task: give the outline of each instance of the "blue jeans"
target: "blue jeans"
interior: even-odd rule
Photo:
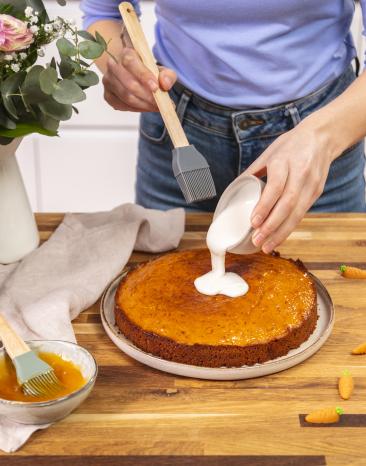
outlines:
[[[172,145],[161,117],[159,113],[142,113],[140,123],[139,153],[137,167],[136,202],[145,207],[165,210],[174,207],[183,207],[192,211],[213,211],[221,195],[227,186],[256,159],[277,137],[293,128],[305,117],[324,106],[343,92],[356,77],[350,66],[340,77],[311,94],[298,100],[266,109],[238,110],[214,104],[192,93],[177,83],[171,93],[189,141],[204,155],[210,166],[218,195],[214,199],[187,205],[180,190],[172,171]],[[364,168],[365,161],[363,140],[351,147],[332,163],[323,194],[315,203],[311,210],[315,212],[366,212]]]

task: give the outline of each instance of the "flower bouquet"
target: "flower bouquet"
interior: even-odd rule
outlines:
[[[60,121],[68,120],[77,109],[74,104],[85,99],[85,89],[98,83],[98,75],[90,69],[92,61],[108,51],[106,42],[98,33],[94,36],[85,31],[81,31],[71,22],[61,18],[49,19],[42,0],[11,0],[11,3],[0,3],[0,145],[10,143],[12,139],[36,132],[49,136],[56,136]],[[44,56],[44,46],[56,41],[59,55],[44,66],[37,64],[38,57]]]
[[[0,0],[0,264],[15,262],[39,245],[39,236],[21,175],[14,154],[22,138],[32,133],[37,133],[49,136],[56,136],[61,121],[68,120],[77,109],[74,105],[86,98],[85,90],[98,83],[98,75],[90,69],[94,59],[109,51],[106,42],[98,32],[95,37],[87,32],[79,30],[74,23],[58,17],[53,19],[49,18],[42,0]],[[57,43],[58,55],[45,64],[37,64],[39,57],[45,56],[44,47],[53,42]],[[65,0],[58,0],[63,5]]]

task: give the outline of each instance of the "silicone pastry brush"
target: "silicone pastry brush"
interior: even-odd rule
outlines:
[[[39,358],[15,332],[2,315],[0,313],[0,337],[3,344],[14,365],[18,381],[26,395],[35,396],[35,397],[53,395],[57,393],[62,387],[61,383],[56,376],[52,367]]]
[[[174,147],[173,152],[172,166],[174,174],[187,203],[210,199],[216,196],[216,190],[209,166],[206,160],[194,146],[190,145],[178,117],[173,103],[168,93],[158,88],[153,94],[158,107]],[[119,7],[122,18],[127,31],[134,48],[140,57],[145,66],[158,78],[159,71],[135,11],[131,3],[127,2],[122,2]]]

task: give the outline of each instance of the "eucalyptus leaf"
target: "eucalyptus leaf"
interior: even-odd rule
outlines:
[[[99,43],[90,41],[91,40],[87,40],[82,42],[79,44],[79,51],[82,56],[87,59],[95,59],[99,57],[103,54],[104,50],[103,45],[102,47]]]
[[[45,129],[50,131],[57,132],[59,128],[60,124],[60,120],[58,119],[53,118],[50,116],[43,113],[40,113],[39,119],[40,123]]]
[[[8,117],[8,116],[5,109],[1,104],[0,107],[0,126],[1,126],[7,129],[15,129],[16,125],[16,123]]]
[[[107,44],[105,40],[98,31],[97,32],[96,30],[95,37],[97,41],[104,49],[105,51],[107,48]]]
[[[7,117],[7,116],[0,114],[0,127],[3,127],[7,129],[15,129],[16,125],[16,123],[12,120]]]
[[[61,60],[58,66],[59,66],[60,76],[64,79],[71,77],[74,71],[74,68],[70,58],[65,56],[61,56]]]
[[[34,11],[38,11],[39,12],[39,16],[46,22],[48,19],[47,13],[44,4],[42,0],[10,0],[13,8],[18,14],[24,14],[26,7],[30,6]]]
[[[29,123],[19,123],[15,129],[11,130],[3,128],[0,128],[0,136],[7,138],[12,138],[21,137],[25,136],[29,134],[36,133],[42,134],[48,136],[57,136],[57,132],[48,130],[44,128],[37,122],[33,122]]]
[[[25,102],[29,105],[35,104],[43,101],[48,98],[47,94],[42,91],[40,84],[40,74],[45,70],[43,66],[39,65],[35,65],[37,66],[32,67],[25,78],[24,82],[21,88]]]
[[[78,62],[77,62],[73,59],[67,56],[61,54],[61,63],[66,66],[67,65],[69,70],[70,68],[72,71],[73,72],[79,72],[83,69],[82,68]],[[67,68],[64,69],[67,71]]]
[[[80,86],[73,81],[69,79],[65,79],[58,82],[52,94],[53,98],[58,102],[62,104],[71,104],[82,101],[86,99],[86,95],[80,87]]]
[[[93,42],[96,42],[96,38],[90,33],[87,31],[83,30],[79,30],[78,32],[77,30],[77,35],[83,38],[84,39],[89,40]]]
[[[69,120],[72,115],[72,106],[70,105],[61,104],[52,99],[44,102],[39,105],[40,110],[47,116],[52,118],[56,120],[65,121]]]
[[[14,94],[19,94],[19,89],[25,78],[26,74],[25,72],[19,72],[12,75],[1,83],[0,87],[2,96],[3,104],[5,108],[13,118],[18,119],[18,115],[16,106],[14,102]]]
[[[53,68],[52,67],[48,67],[41,72],[39,76],[40,87],[43,92],[48,95],[51,95],[53,92],[57,83],[58,79],[57,71]]]
[[[57,40],[56,44],[60,54],[71,57],[76,55],[77,53],[77,49],[72,42],[67,39],[63,37]]]
[[[79,86],[86,87],[90,87],[98,84],[99,83],[99,79],[98,75],[94,72],[89,70],[84,71],[84,72],[74,75],[73,79]]]

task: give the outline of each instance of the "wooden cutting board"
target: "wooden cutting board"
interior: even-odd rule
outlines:
[[[177,377],[145,367],[127,357],[116,348],[103,331],[100,321],[98,303],[83,313],[74,323],[78,342],[94,353],[100,368],[99,376],[94,391],[85,403],[69,417],[46,430],[37,432],[17,454],[0,456],[0,465],[71,466],[258,466],[366,466],[366,356],[350,356],[350,350],[360,342],[366,341],[366,281],[345,280],[339,275],[338,268],[341,263],[366,267],[366,214],[309,215],[279,250],[285,256],[300,259],[325,285],[333,298],[336,310],[336,324],[332,335],[324,347],[308,361],[282,373],[257,379],[231,382],[200,381]],[[332,427],[310,427],[303,423],[303,415],[316,407],[343,406],[345,413],[341,423]],[[186,231],[180,249],[202,247],[211,216],[206,214],[190,214],[187,219]],[[355,376],[356,389],[350,401],[340,401],[337,391],[337,378],[345,367]],[[62,219],[63,214],[39,214],[37,218],[42,240],[46,240]],[[149,259],[151,255],[137,253],[132,256],[131,263]]]

